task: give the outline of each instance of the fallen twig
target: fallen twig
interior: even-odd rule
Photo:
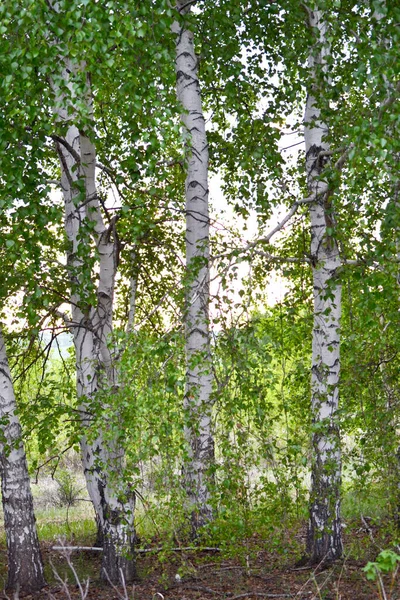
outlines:
[[[381,550],[383,550],[382,549],[376,541],[374,537],[372,528],[370,527],[365,518],[361,513],[360,518],[362,523],[373,545],[377,547]]]
[[[139,549],[135,549],[135,552],[142,553],[156,552],[169,551],[177,552],[184,551],[216,552],[220,552],[220,548],[214,547],[191,546],[189,547],[179,547],[171,548],[161,547],[153,548]]]
[[[124,591],[124,595],[122,594],[121,593],[111,580],[106,569],[103,568],[103,572],[105,575],[108,582],[111,586],[119,599],[120,600],[129,600],[129,599],[126,588],[125,581],[122,569],[120,569],[121,582],[122,582],[123,587]]]
[[[212,569],[212,572],[226,571],[231,570],[242,570],[242,572],[245,568],[246,567],[238,566],[227,566],[225,567],[221,567]]]
[[[91,551],[102,552],[103,548],[98,547],[84,546],[52,546],[51,550],[60,551],[70,551],[68,552],[77,551]]]
[[[249,592],[242,594],[231,597],[230,600],[238,600],[242,598],[253,597],[274,598],[293,598],[293,594],[276,594],[257,592]]]
[[[177,552],[184,551],[220,552],[220,549],[215,547],[200,547],[192,546],[190,547],[180,547],[170,548],[161,547],[140,549],[135,549],[135,553],[147,553],[167,551]],[[60,551],[66,550],[69,551],[87,551],[102,552],[103,548],[98,547],[84,546],[52,546],[51,550]]]

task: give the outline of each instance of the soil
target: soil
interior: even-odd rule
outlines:
[[[138,568],[151,571],[134,585],[129,587],[125,596],[123,588],[113,589],[98,581],[89,583],[88,600],[94,599],[105,600],[128,598],[134,600],[189,600],[210,599],[232,600],[260,598],[293,598],[297,600],[365,600],[377,597],[377,589],[375,585],[368,582],[361,570],[365,563],[358,563],[354,561],[344,561],[324,570],[315,570],[287,565],[279,567],[272,566],[268,552],[260,552],[257,563],[252,565],[250,570],[233,560],[218,560],[218,558],[200,553],[186,554],[185,558],[193,569],[192,573],[181,577],[178,582],[176,576],[182,560],[170,559],[167,565],[159,565],[147,557]],[[68,596],[60,586],[56,585],[49,588],[36,598],[48,598],[64,599]],[[69,584],[69,594],[74,600],[81,597],[78,587]],[[396,586],[396,593],[391,599],[400,598],[400,586]]]
[[[385,598],[389,600],[400,600],[400,581],[395,580],[391,590],[391,576],[386,576],[384,580],[386,596],[378,593],[377,583],[367,581],[362,569],[368,560],[375,558],[379,551],[371,537],[371,531],[353,529],[351,534],[347,534],[347,547],[356,540],[364,555],[362,559],[348,557],[326,568],[296,567],[299,556],[286,554],[282,550],[274,551],[257,539],[247,540],[236,557],[228,558],[226,552],[193,550],[172,551],[167,554],[155,553],[143,553],[138,556],[139,580],[127,589],[110,587],[98,579],[101,561],[101,552],[83,551],[70,553],[70,558],[79,577],[84,594],[85,580],[89,577],[86,600],[246,600],[276,598],[291,598],[297,600],[371,600],[375,598]],[[41,600],[82,600],[83,596],[62,553],[53,550],[50,544],[43,545],[43,553],[47,571],[47,580],[53,582],[40,593],[34,596],[25,596],[26,599]],[[62,580],[68,580],[69,584],[63,584],[55,579],[54,570]]]

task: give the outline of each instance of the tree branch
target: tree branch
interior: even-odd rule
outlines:
[[[109,167],[108,167],[102,163],[98,162],[96,162],[96,167],[108,174],[108,175],[115,176],[115,172]]]
[[[57,180],[46,180],[46,184],[51,185],[52,185],[62,188],[60,189],[64,189],[62,187],[61,181]]]
[[[244,598],[254,597],[273,598],[294,598],[293,594],[274,594],[270,593],[254,592],[251,591],[246,593],[237,595],[230,598],[230,600],[238,600]]]
[[[79,153],[63,138],[57,135],[53,134],[51,138],[58,143],[64,146],[74,159],[79,166],[81,163],[81,158]]]
[[[398,81],[394,89],[394,92],[382,103],[380,107],[379,118],[383,117],[382,116],[382,113],[394,103],[399,98],[400,86],[400,81]]]
[[[328,185],[324,184],[318,191],[310,196],[294,202],[290,210],[285,216],[267,235],[252,242],[238,252],[242,255],[260,244],[265,244],[269,243],[273,236],[280,231],[297,211],[302,204],[309,204],[316,201],[319,197],[324,195],[329,189]],[[213,260],[225,257],[227,254],[220,254],[212,257]]]
[[[252,253],[258,256],[264,257],[274,262],[287,263],[292,263],[296,264],[303,263],[312,264],[311,258],[305,257],[284,257],[273,255],[268,252],[256,250]]]
[[[178,12],[182,13],[185,9],[197,3],[198,0],[191,0],[182,5],[179,5],[179,2],[176,8],[178,11]]]

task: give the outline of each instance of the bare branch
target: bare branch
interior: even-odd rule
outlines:
[[[61,456],[66,453],[69,449],[73,447],[73,443],[66,448],[58,454],[52,456],[47,460],[36,468],[35,484],[38,484],[38,479],[40,470],[43,468],[53,460],[57,460],[55,468],[52,469],[52,479],[54,476],[55,470],[56,470],[61,459]]]
[[[110,578],[106,569],[103,568],[103,572],[105,575],[108,582],[111,586],[119,599],[120,600],[129,600],[127,595],[122,595],[118,589],[113,583]],[[125,582],[122,569],[120,569],[120,575],[122,579],[124,590],[126,593],[126,589]]]
[[[176,9],[181,13],[187,8],[197,3],[197,0],[189,0],[189,1],[182,5],[179,4],[179,1],[177,6]]]
[[[238,600],[242,598],[256,597],[269,598],[292,598],[295,596],[292,594],[275,594],[249,591],[249,592],[237,595],[230,598],[230,600]]]
[[[341,155],[337,161],[334,166],[335,169],[340,171],[344,165],[345,162],[348,156],[351,149],[354,148],[354,144],[350,144],[350,146],[344,150],[343,154]]]
[[[289,211],[285,216],[266,236],[259,238],[245,247],[238,252],[243,254],[251,250],[261,244],[268,244],[274,235],[283,229],[286,224],[294,215],[302,204],[310,204],[317,201],[321,197],[331,192],[329,185],[324,182],[314,194],[299,200],[295,201]],[[343,152],[335,164],[333,169],[340,171],[344,165],[350,151],[355,146],[351,143],[348,147],[335,149],[331,151],[324,151],[319,154],[318,158],[326,156],[330,156],[339,152]],[[290,260],[284,259],[288,262],[311,262],[307,259],[298,259]],[[272,260],[283,260],[279,257],[274,257],[268,253],[266,253],[266,257]],[[212,257],[213,260],[225,257],[227,254],[222,254]],[[347,261],[347,264],[352,264],[352,261]]]
[[[330,150],[321,151],[318,155],[318,160],[325,157],[330,157],[336,154],[341,153],[348,153],[348,151],[354,147],[353,143],[348,146],[349,147],[345,146],[341,147]]]
[[[108,174],[114,176],[115,174],[115,172],[110,168],[103,164],[99,162],[96,162],[96,167]]]
[[[81,158],[79,153],[63,138],[55,134],[54,134],[50,136],[53,140],[64,146],[74,159],[79,166],[81,163]]]
[[[301,140],[301,141],[294,143],[281,149],[282,153],[284,151],[286,151],[294,147],[298,146],[302,144],[304,144],[304,140]]]
[[[51,180],[46,180],[46,184],[51,185],[53,185],[62,189],[63,189],[61,182],[62,181],[57,180],[53,180],[49,179]]]
[[[56,580],[58,580],[61,585],[66,597],[68,600],[72,600],[68,585],[66,581],[61,578],[54,566],[51,560],[50,559],[50,564],[51,566]]]
[[[80,324],[74,324],[74,322],[70,320],[70,318],[66,313],[57,309],[53,311],[53,314],[58,317],[63,321],[66,328],[72,333],[73,329],[73,327],[78,325]]]
[[[279,256],[273,255],[265,251],[255,250],[252,254],[266,258],[272,262],[287,263],[292,263],[296,264],[303,263],[312,264],[311,258],[305,257],[289,257]]]
[[[317,192],[305,198],[295,201],[289,211],[281,221],[265,236],[257,239],[238,251],[239,254],[243,254],[251,250],[261,244],[265,244],[269,243],[273,236],[281,230],[297,211],[300,206],[304,204],[309,204],[316,201],[320,197],[327,193],[329,191],[329,187],[327,184],[323,184]],[[228,254],[220,254],[212,257],[213,260],[226,257]]]
[[[381,104],[380,111],[380,118],[382,117],[382,113],[394,103],[399,98],[400,86],[400,81],[398,81],[396,85],[392,94]]]

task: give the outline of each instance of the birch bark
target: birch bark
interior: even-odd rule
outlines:
[[[0,328],[0,410],[2,441],[0,448],[1,485],[8,558],[8,571],[7,588],[15,591],[17,595],[19,591],[30,594],[38,591],[46,585],[36,527],[30,483],[25,453],[21,437],[21,428],[16,412],[16,403],[11,375],[7,358],[4,340]]]
[[[102,387],[111,391],[116,384],[116,368],[108,345],[112,327],[114,286],[117,267],[118,242],[115,232],[115,223],[108,226],[103,222],[95,180],[96,154],[94,145],[86,134],[79,130],[72,122],[78,111],[67,104],[74,101],[74,91],[70,81],[70,75],[77,68],[65,60],[66,66],[63,72],[64,84],[70,88],[70,99],[66,102],[61,92],[53,82],[56,100],[54,109],[59,121],[69,126],[65,138],[56,142],[61,168],[61,182],[65,206],[65,227],[69,245],[67,260],[71,289],[71,321],[76,357],[77,387],[82,425],[89,429],[92,423],[91,408],[97,394]],[[125,582],[132,581],[136,576],[133,550],[135,537],[134,524],[135,497],[131,490],[124,488],[120,480],[124,465],[124,449],[106,435],[108,424],[104,415],[104,429],[97,432],[96,438],[84,434],[81,440],[82,460],[89,494],[94,506],[99,527],[102,533],[104,545],[102,571],[102,577],[118,583],[123,578]],[[91,238],[95,241],[97,273],[96,304],[90,305],[84,295],[91,269]],[[89,77],[86,96],[80,102],[86,102],[87,117],[93,119]],[[108,407],[102,406],[105,414]]]
[[[313,452],[312,474],[310,495],[307,552],[312,563],[328,562],[339,558],[343,551],[341,531],[340,510],[341,463],[340,435],[338,421],[340,354],[341,285],[336,280],[341,261],[333,230],[335,225],[328,192],[320,194],[318,199],[310,208],[311,230],[311,251],[314,298],[314,320],[312,342],[311,403],[314,431],[312,440]],[[320,102],[317,79],[317,69],[323,69],[329,49],[326,37],[326,24],[319,10],[309,10],[310,25],[317,36],[317,47],[311,50],[308,63],[311,83],[307,99],[304,121],[305,125],[306,164],[308,192],[317,195],[320,188],[326,187],[326,183],[321,180],[325,160],[320,153],[330,150],[326,138],[328,132],[326,124],[321,121]]]
[[[185,434],[188,450],[188,459],[184,469],[184,475],[192,526],[192,532],[195,537],[199,528],[212,519],[213,512],[210,500],[211,468],[214,462],[214,443],[212,429],[212,370],[210,350],[209,311],[209,258],[208,147],[198,74],[198,60],[194,48],[193,33],[181,19],[173,24],[173,31],[176,35],[176,69],[177,97],[183,108],[182,121],[186,135],[187,153],[187,173],[185,186],[186,214],[186,267],[187,273],[185,319],[186,384],[184,407],[186,417]],[[177,10],[185,15],[189,11],[184,0],[177,0]]]

